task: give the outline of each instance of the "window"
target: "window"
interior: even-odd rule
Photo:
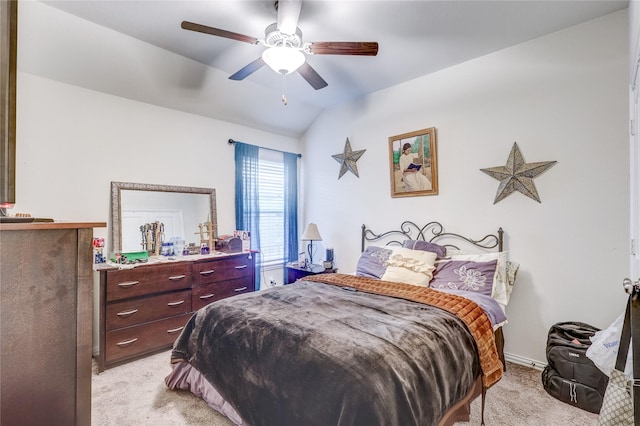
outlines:
[[[259,191],[258,204],[259,209],[258,224],[260,235],[260,248],[263,266],[269,266],[282,265],[285,261],[284,255],[285,249],[284,228],[285,206],[284,200],[285,182],[284,163],[282,153],[262,149],[259,151],[258,172]]]
[[[297,199],[298,195],[297,184],[297,161],[300,155],[268,149],[263,149],[256,146],[235,141],[235,182],[236,198],[235,203],[236,229],[249,231],[251,235],[251,248],[258,251],[256,255],[256,286],[260,288],[260,271],[266,266],[280,266],[297,258],[298,227],[297,212],[298,208]]]

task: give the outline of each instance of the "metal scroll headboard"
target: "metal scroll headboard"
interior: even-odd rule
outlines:
[[[430,222],[423,226],[419,226],[411,221],[404,221],[397,230],[392,230],[377,234],[363,224],[361,236],[361,251],[365,251],[365,242],[384,241],[386,245],[402,245],[404,240],[417,240],[437,243],[444,242],[440,245],[460,250],[457,241],[484,249],[489,250],[497,247],[499,251],[503,251],[503,238],[504,230],[500,227],[496,234],[489,234],[477,240],[454,233],[444,232],[443,225],[435,221]]]

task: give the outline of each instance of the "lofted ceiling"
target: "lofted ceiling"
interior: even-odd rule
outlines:
[[[277,12],[273,1],[227,0],[169,0],[117,1],[52,0],[39,2],[37,9],[32,2],[19,2],[26,11],[19,19],[19,40],[29,37],[39,49],[19,51],[19,69],[101,92],[236,123],[288,136],[300,137],[324,109],[519,43],[626,8],[629,0],[463,1],[459,0],[437,1],[303,1],[298,25],[305,41],[378,41],[378,56],[307,55],[307,61],[328,83],[327,87],[315,91],[297,72],[283,77],[265,66],[241,81],[231,81],[228,77],[261,55],[265,47],[181,29],[180,24],[184,20],[264,39],[265,28],[276,21]],[[280,100],[284,91],[288,101],[286,107]]]

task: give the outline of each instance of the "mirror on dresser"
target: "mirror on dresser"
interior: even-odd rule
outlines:
[[[113,252],[131,252],[144,251],[143,242],[143,232],[140,227],[159,220],[163,225],[164,241],[170,241],[174,238],[182,238],[187,244],[192,242],[199,245],[200,240],[199,231],[199,225],[210,221],[213,227],[217,232],[216,189],[194,187],[162,185],[122,182],[111,182],[111,248]]]
[[[99,290],[95,292],[97,300],[94,340],[99,345],[95,350],[98,372],[170,348],[195,311],[221,299],[256,290],[255,275],[255,257],[250,252],[216,253],[170,257],[158,256],[149,261],[124,266],[109,262],[99,269]],[[199,224],[210,221],[217,228],[215,189],[113,182],[111,186],[112,218],[112,246],[116,251],[141,250],[140,223],[157,220],[156,214],[163,214],[167,217],[183,217],[172,222],[184,222],[180,227],[164,219],[165,238],[169,240],[175,236],[184,237],[187,243],[200,241]],[[153,212],[142,222],[136,222],[145,212]]]

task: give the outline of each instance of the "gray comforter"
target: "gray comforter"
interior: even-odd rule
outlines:
[[[463,322],[455,316],[437,308],[411,301],[346,289],[338,286],[299,280],[294,284],[225,299],[209,305],[196,313],[174,345],[172,361],[188,361],[207,378],[250,426],[367,425],[403,426],[436,424],[447,410],[469,392],[480,371],[475,342]]]

